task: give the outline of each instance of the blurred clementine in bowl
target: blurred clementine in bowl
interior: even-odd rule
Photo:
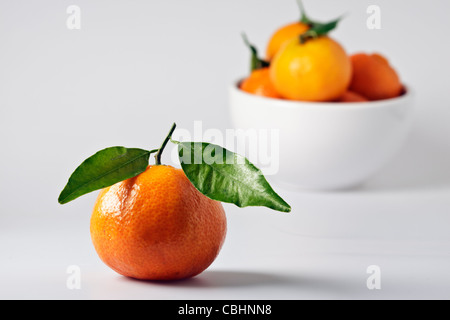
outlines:
[[[281,97],[275,88],[270,78],[270,72],[269,68],[261,68],[263,69],[254,70],[250,75],[250,76],[243,80],[240,86],[242,90],[248,93],[259,95],[271,98],[281,98]]]
[[[403,92],[403,86],[397,73],[385,57],[379,54],[374,54],[358,53],[351,56],[351,61],[353,70],[351,83],[350,84],[350,90],[363,96],[370,100],[380,100],[398,97]]]
[[[363,96],[357,93],[348,90],[336,101],[339,102],[343,103],[348,102],[368,102],[369,100]]]
[[[309,29],[309,25],[306,24],[299,21],[297,22],[291,23],[280,28],[272,35],[267,46],[266,53],[266,60],[271,61],[282,46],[290,40],[300,35]]]
[[[350,60],[345,50],[339,43],[327,36],[322,36],[308,40],[304,44],[296,37],[281,49],[277,54],[271,63],[271,78],[275,88],[280,94],[284,98],[291,100],[318,102],[323,101],[331,101],[340,98],[346,91],[350,83],[352,75],[352,69]]]

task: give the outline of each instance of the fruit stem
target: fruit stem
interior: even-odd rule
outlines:
[[[297,3],[300,10],[301,15],[300,22],[305,24],[310,25],[311,23],[311,21],[307,15],[303,4],[302,1],[303,0],[297,0]]]
[[[309,30],[304,33],[300,35],[300,43],[303,44],[305,43],[307,39],[312,38],[317,38],[318,36],[317,32],[316,32],[313,30]]]
[[[173,124],[168,134],[162,144],[155,156],[155,164],[157,165],[161,165],[161,159],[162,153],[171,137],[176,127],[176,123],[173,123]]]

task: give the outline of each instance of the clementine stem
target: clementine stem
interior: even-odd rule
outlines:
[[[176,127],[176,123],[173,123],[173,124],[168,134],[162,144],[155,156],[155,164],[157,165],[161,165],[161,159],[162,153],[171,137]]]
[[[311,21],[307,15],[302,2],[301,0],[297,0],[297,4],[298,4],[301,15],[300,22],[306,24],[311,24]]]

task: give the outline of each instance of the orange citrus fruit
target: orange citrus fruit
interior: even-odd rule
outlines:
[[[369,101],[368,99],[361,95],[352,91],[348,90],[339,98],[337,102],[365,102]]]
[[[349,86],[352,74],[352,69],[350,60],[347,54],[343,48],[339,43],[327,36],[322,36],[305,41],[307,42],[301,43],[300,38],[295,38],[288,42],[275,56],[271,63],[271,78],[275,88],[283,98],[302,101],[332,101],[337,99],[343,95]]]
[[[270,73],[269,68],[263,68],[261,69],[257,69],[252,72],[249,77],[242,81],[240,85],[240,89],[248,93],[272,98],[280,98],[280,96],[273,85],[270,77]]]
[[[96,202],[91,219],[91,235],[94,246],[99,256],[107,265],[120,274],[133,278],[151,280],[176,280],[194,276],[202,272],[214,261],[220,250],[224,241],[226,232],[226,217],[221,203],[210,199],[199,192],[188,179],[182,170],[163,165],[148,166],[146,171],[135,177],[118,183],[101,191]]]
[[[396,71],[394,70],[385,57],[379,54],[371,54],[359,53],[351,56],[351,60],[353,68],[353,76],[349,89],[366,97],[370,100],[377,100],[393,98],[399,96],[402,92],[402,84]]]
[[[299,36],[309,29],[309,25],[301,22],[295,22],[282,27],[275,32],[271,37],[268,43],[266,50],[266,60],[271,61],[283,45],[287,43],[291,39]]]

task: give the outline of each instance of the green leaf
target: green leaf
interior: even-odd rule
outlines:
[[[300,36],[300,41],[301,43],[305,43],[308,39],[316,38],[320,36],[326,35],[331,31],[335,29],[342,18],[341,17],[337,19],[327,23],[311,22],[311,28]]]
[[[250,43],[245,33],[242,33],[242,37],[244,41],[245,44],[247,45],[251,52],[251,66],[250,71],[253,71],[269,67],[270,63],[260,58],[259,59],[258,51],[255,46]]]
[[[318,36],[327,34],[331,31],[335,29],[342,18],[339,18],[327,23],[319,23],[317,22],[313,23],[312,28],[309,30],[315,32]]]
[[[254,206],[265,206],[272,209],[283,212],[290,212],[291,208],[272,188],[267,181],[260,170],[251,163],[246,158],[221,147],[213,144],[198,142],[176,142],[178,146],[179,157],[182,168],[188,178],[199,191],[211,199],[223,202],[232,203],[239,207]]]
[[[149,162],[149,157],[151,153],[156,152],[156,150],[149,151],[140,149],[120,147],[110,147],[98,152],[84,161],[73,173],[64,189],[59,196],[58,201],[61,205],[67,203],[87,193],[107,187],[119,182],[136,176],[146,170]]]

